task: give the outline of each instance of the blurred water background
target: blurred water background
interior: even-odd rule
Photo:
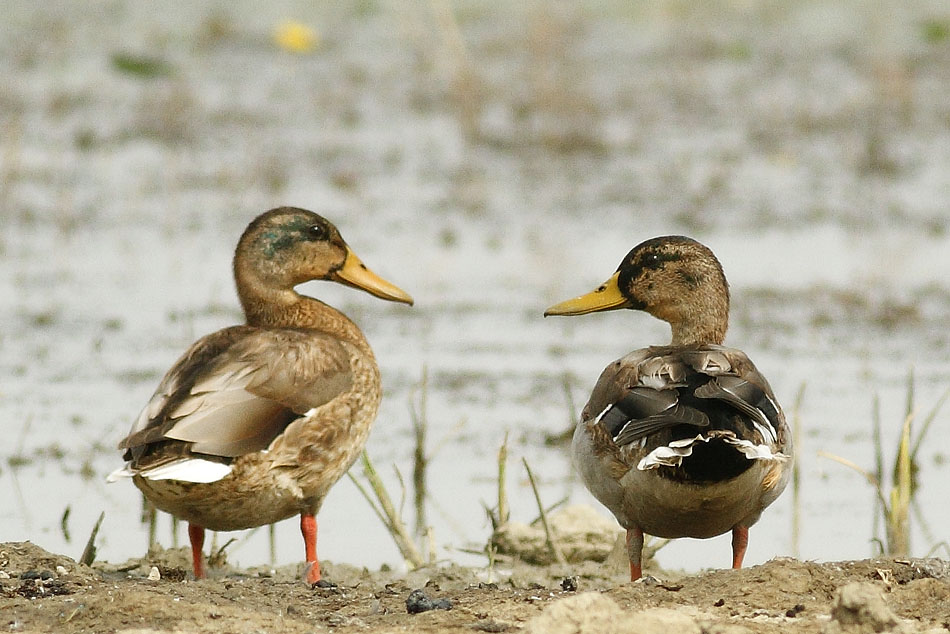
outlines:
[[[528,458],[546,501],[594,502],[574,476],[566,450],[544,442],[569,427],[604,365],[633,348],[668,341],[667,325],[631,312],[542,320],[543,308],[600,284],[634,244],[656,235],[682,232],[707,243],[721,259],[734,292],[729,344],[745,349],[769,379],[790,416],[799,391],[801,498],[797,513],[787,492],[752,530],[747,564],[784,554],[822,560],[861,558],[876,553],[874,496],[861,474],[816,455],[821,449],[873,468],[872,403],[879,396],[886,460],[893,459],[911,369],[918,412],[926,414],[950,385],[950,15],[946,2],[680,0],[579,2],[199,2],[168,5],[117,0],[32,2],[10,0],[0,30],[0,540],[27,540],[77,558],[100,511],[106,516],[98,541],[100,558],[117,562],[146,552],[139,494],[129,482],[106,485],[103,477],[122,463],[115,447],[171,363],[198,336],[242,320],[229,269],[234,244],[249,219],[283,203],[305,207],[330,217],[367,265],[413,294],[418,304],[409,310],[345,288],[311,282],[301,289],[344,310],[363,327],[378,356],[386,397],[367,448],[397,496],[395,465],[408,480],[413,450],[410,413],[425,393],[430,453],[428,519],[440,557],[475,565],[490,531],[483,505],[495,504],[495,452],[509,433],[512,518],[530,522],[538,513],[519,459]],[[368,566],[401,565],[398,552],[353,484],[344,478],[329,496],[320,517],[320,558]],[[939,414],[920,449],[912,553],[921,556],[946,537],[950,409]],[[661,565],[689,570],[728,565],[728,536],[710,541],[681,540],[660,552]],[[268,561],[267,531],[239,534],[229,557],[246,566]],[[296,521],[278,525],[277,563],[298,562],[303,554]],[[280,44],[273,35],[287,21],[312,29],[313,40]],[[164,518],[158,540],[173,542]]]

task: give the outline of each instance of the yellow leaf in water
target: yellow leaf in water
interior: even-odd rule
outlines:
[[[306,53],[314,50],[319,43],[319,38],[315,30],[304,24],[292,21],[288,21],[279,25],[274,32],[274,41],[280,47],[286,50],[297,53]]]

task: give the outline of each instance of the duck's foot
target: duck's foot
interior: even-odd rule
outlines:
[[[193,572],[196,580],[206,578],[206,573],[203,555],[204,531],[203,527],[189,522],[188,527],[188,533],[192,551]]]
[[[748,527],[737,525],[732,530],[732,538],[733,558],[732,569],[741,569],[744,557],[748,544]]]
[[[638,528],[633,528],[626,531],[626,545],[628,557],[630,564],[631,581],[636,581],[642,577],[642,550],[644,539],[642,530]]]
[[[321,580],[321,574],[319,562],[316,555],[317,523],[315,516],[313,514],[303,513],[300,519],[300,528],[304,540],[307,565],[305,575],[306,582],[310,584],[315,584]]]
[[[311,562],[306,562],[303,573],[303,580],[309,585],[322,588],[335,587],[334,583],[324,580],[322,577],[318,560]]]

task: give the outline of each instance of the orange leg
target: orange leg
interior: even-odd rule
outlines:
[[[644,538],[642,530],[638,528],[634,528],[626,530],[626,545],[628,557],[630,564],[631,581],[636,581],[642,577],[642,563],[641,561]]]
[[[188,533],[192,551],[193,568],[195,579],[202,579],[206,577],[203,555],[204,531],[203,527],[189,522],[188,527]]]
[[[317,522],[314,514],[304,513],[301,514],[300,523],[301,532],[304,540],[307,566],[306,571],[306,581],[311,584],[319,582],[321,578],[320,568],[316,553],[317,527]]]
[[[748,545],[748,527],[737,525],[732,529],[733,563],[731,568],[736,569],[741,568],[746,550]]]

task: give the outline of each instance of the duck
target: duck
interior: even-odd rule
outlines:
[[[363,449],[382,398],[380,374],[371,346],[357,325],[342,312],[317,299],[299,293],[294,287],[311,280],[328,280],[358,289],[384,300],[413,305],[412,296],[371,271],[349,247],[336,227],[320,214],[294,207],[279,207],[257,216],[246,228],[238,241],[233,260],[233,275],[246,323],[225,328],[198,339],[171,367],[119,446],[126,464],[108,476],[111,481],[128,477],[154,506],[187,522],[195,579],[207,577],[202,550],[205,530],[232,531],[267,525],[298,515],[305,548],[305,580],[313,585],[322,581],[317,550],[317,514],[329,490],[346,472]]]
[[[785,488],[791,473],[792,441],[785,417],[769,383],[743,351],[723,345],[728,325],[729,287],[721,264],[709,248],[690,237],[672,235],[645,240],[630,251],[609,279],[592,291],[549,307],[544,316],[571,316],[622,309],[642,310],[671,325],[671,343],[638,349],[609,364],[600,375],[574,429],[571,447],[573,462],[589,492],[612,513],[625,532],[631,582],[641,578],[644,534],[665,538],[709,538],[732,532],[732,568],[741,568],[748,544],[749,529]]]

